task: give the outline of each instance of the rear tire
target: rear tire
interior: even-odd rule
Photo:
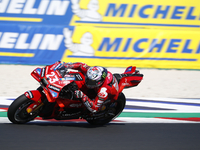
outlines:
[[[26,108],[33,103],[33,101],[29,99],[23,94],[13,101],[13,103],[9,106],[7,114],[8,118],[12,123],[17,124],[23,124],[28,122],[32,120],[37,117],[40,112],[41,109],[39,109],[29,114],[28,112],[27,114]]]
[[[111,117],[102,118],[98,119],[90,120],[86,120],[89,124],[94,125],[103,125],[108,123],[116,118],[120,115],[124,108],[126,103],[126,99],[123,93],[120,93],[116,102],[117,102],[117,105],[115,109],[116,111],[115,110],[115,115]]]

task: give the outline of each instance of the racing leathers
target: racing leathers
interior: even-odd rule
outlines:
[[[108,71],[104,81],[102,85],[93,89],[89,89],[88,87],[84,85],[77,90],[75,92],[76,97],[81,99],[82,100],[84,104],[90,112],[95,113],[100,111],[103,103],[107,100],[112,99],[117,100],[118,96],[118,83],[116,79],[112,74],[112,73]],[[79,62],[75,63],[64,63],[64,66],[67,68],[77,70],[83,73],[83,75],[86,75],[87,71],[87,70],[91,67],[84,63]]]

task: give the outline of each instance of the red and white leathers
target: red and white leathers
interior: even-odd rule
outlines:
[[[103,102],[108,99],[112,99],[117,100],[118,96],[118,83],[116,79],[112,74],[112,73],[108,71],[107,75],[102,85],[101,86],[91,90],[84,85],[80,88],[80,91],[76,91],[75,94],[80,96],[77,96],[82,99],[83,103],[84,103],[88,110],[94,113],[100,111],[102,106]],[[91,67],[84,63],[76,62],[78,63],[64,63],[64,66],[67,68],[74,69],[80,71],[86,76],[87,70]],[[95,96],[92,95],[96,94],[95,95]]]

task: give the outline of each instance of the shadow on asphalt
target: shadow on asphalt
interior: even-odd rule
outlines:
[[[19,124],[7,123],[3,123],[8,125],[11,126],[34,126],[32,125],[37,126],[50,126],[54,127],[59,126],[73,127],[82,128],[102,128],[112,126],[123,126],[126,124],[124,123],[110,123],[103,125],[92,125],[86,122],[41,122],[33,121],[35,122],[31,122],[24,124]]]

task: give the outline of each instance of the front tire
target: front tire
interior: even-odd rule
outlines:
[[[120,115],[124,108],[126,103],[126,99],[123,93],[120,93],[116,102],[117,102],[117,106],[115,108],[115,115],[110,117],[100,118],[101,119],[86,120],[89,124],[94,125],[104,125],[108,123],[116,118]]]
[[[37,117],[40,112],[40,109],[37,110],[31,113],[27,113],[26,108],[33,103],[33,101],[29,99],[23,94],[13,101],[13,103],[9,106],[7,114],[8,118],[12,123],[17,124],[23,124],[28,122],[32,120]]]

